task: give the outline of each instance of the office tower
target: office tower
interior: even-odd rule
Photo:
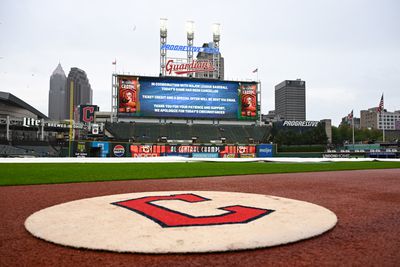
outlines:
[[[60,63],[53,72],[50,78],[49,103],[48,101],[48,117],[53,120],[57,120],[58,121],[67,118],[65,107],[66,103],[66,81],[67,79],[64,71]]]
[[[71,107],[70,98],[72,94],[73,100],[73,112],[75,112],[77,106],[85,104],[92,104],[92,97],[93,93],[88,79],[86,73],[82,70],[75,67],[70,70],[67,80],[66,87],[66,102],[65,109],[67,116],[66,118],[69,119],[70,115],[70,105]],[[70,89],[73,88],[73,90]]]
[[[399,126],[395,124],[400,120],[400,110],[392,112],[388,111],[385,109],[380,112],[377,111],[377,107],[374,107],[367,110],[360,110],[360,127],[363,129],[378,129],[382,131],[383,127],[387,130],[397,130]]]
[[[217,58],[218,62],[215,62],[216,56],[211,53],[199,52],[197,55],[196,59],[199,61],[207,61],[205,60],[212,62],[215,67],[219,67],[219,78],[216,70],[208,72],[201,72],[195,73],[195,77],[198,78],[215,79],[224,80],[224,59],[221,55],[221,53],[218,53]],[[210,42],[212,43],[206,43],[201,47],[210,48],[214,48],[214,43]]]
[[[305,81],[298,79],[296,80],[286,80],[275,86],[275,112],[278,117],[284,120],[295,120],[306,121],[306,114],[305,91]]]

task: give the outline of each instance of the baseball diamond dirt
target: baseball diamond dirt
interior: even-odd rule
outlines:
[[[372,170],[258,175],[181,179],[128,181],[26,186],[0,186],[0,209],[1,213],[0,236],[0,266],[178,266],[362,266],[397,266],[400,262],[400,169]],[[292,244],[269,248],[219,253],[189,254],[163,254],[159,255],[105,252],[64,247],[35,238],[24,229],[24,222],[27,217],[38,210],[54,205],[78,199],[115,194],[152,191],[175,191],[177,190],[204,190],[241,192],[271,195],[311,202],[333,211],[338,216],[338,223],[332,230],[320,236]]]

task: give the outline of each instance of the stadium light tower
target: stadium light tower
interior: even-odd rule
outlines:
[[[160,76],[165,76],[165,71],[166,62],[167,50],[162,46],[166,45],[167,41],[167,25],[168,19],[164,18],[160,18]]]
[[[215,23],[212,25],[213,35],[213,41],[217,43],[218,42],[220,41],[220,25],[219,23]]]
[[[190,63],[193,61],[193,51],[191,48],[193,47],[194,33],[194,22],[192,21],[187,21],[186,24],[187,42],[188,49],[187,52],[187,63],[191,64]],[[188,72],[187,76],[189,77],[193,74],[189,74]]]
[[[213,42],[214,48],[219,49],[220,33],[220,25],[219,23],[215,23],[212,25],[213,35]],[[213,53],[213,64],[216,69],[214,73],[216,74],[216,77],[214,78],[220,79],[220,54],[219,52],[217,53]]]

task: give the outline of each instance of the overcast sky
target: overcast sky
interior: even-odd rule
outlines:
[[[192,19],[195,23],[195,47],[212,40],[212,23],[221,23],[221,37],[220,48],[225,61],[225,78],[232,80],[257,79],[252,71],[257,68],[262,85],[262,113],[274,110],[274,86],[284,80],[299,78],[306,81],[306,92],[307,120],[332,119],[334,126],[353,109],[358,118],[360,110],[377,106],[383,92],[385,96],[385,108],[391,111],[400,110],[400,0],[295,0],[257,1],[253,0],[239,1],[227,0],[179,1],[175,0],[161,1],[129,1],[37,0],[0,0],[0,91],[10,92],[48,115],[49,78],[60,61],[67,76],[71,67],[78,67],[86,72],[93,90],[93,103],[99,105],[101,111],[111,111],[111,75],[114,69],[112,61],[117,59],[117,71],[145,75],[157,76],[159,72],[159,18],[168,18],[168,43],[185,45],[186,41],[185,22]],[[185,53],[175,55],[185,57]]]

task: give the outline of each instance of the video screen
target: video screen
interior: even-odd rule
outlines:
[[[118,80],[119,81],[118,100],[118,116],[125,116],[156,117],[181,118],[190,118],[248,120],[256,120],[257,116],[257,83],[246,83],[230,81],[214,81],[185,78],[151,77],[129,76],[120,76]]]

